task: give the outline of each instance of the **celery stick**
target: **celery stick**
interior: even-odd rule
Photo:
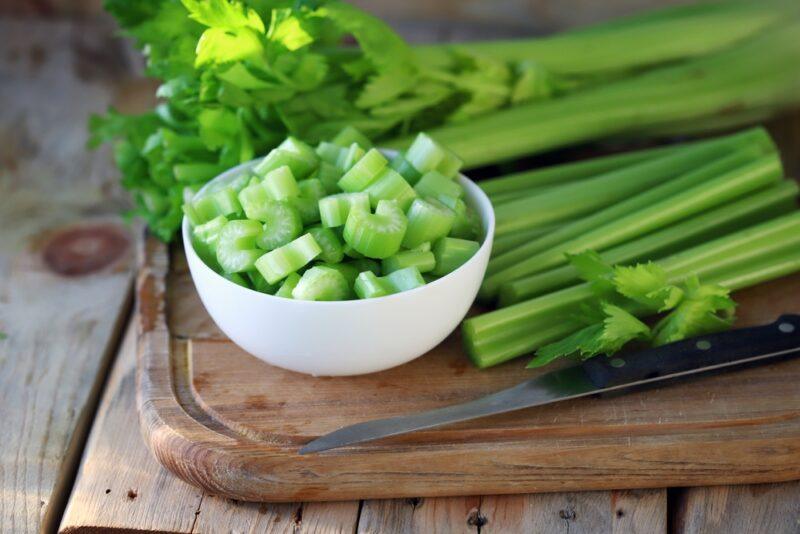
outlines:
[[[607,250],[601,255],[610,264],[623,264],[659,258],[706,241],[796,209],[797,183],[785,181],[771,188],[660,230]],[[580,282],[579,274],[573,266],[568,265],[505,283],[501,286],[499,304],[505,306],[557,290]]]
[[[266,191],[270,198],[280,201],[300,196],[300,190],[291,169],[287,166],[282,166],[268,172],[264,177],[262,182],[262,186]]]
[[[407,250],[401,251],[394,255],[382,260],[382,265],[381,270],[384,275],[411,266],[416,267],[420,273],[425,273],[433,270],[436,266],[436,259],[432,251]]]
[[[561,224],[553,224],[514,232],[495,238],[493,242],[492,257],[500,256],[501,254],[539,238],[552,232],[561,227]]]
[[[557,230],[492,259],[486,272],[489,276],[508,268],[534,255],[605,224],[649,206],[693,186],[710,180],[753,161],[763,154],[764,150],[758,146],[746,146],[725,155],[714,158],[692,169],[651,188],[587,216],[564,225]]]
[[[234,273],[246,271],[252,269],[256,261],[263,252],[257,248],[256,241],[263,231],[260,222],[248,220],[234,220],[226,223],[220,231],[216,249],[217,260],[225,273]]]
[[[448,235],[452,228],[455,218],[455,213],[449,208],[440,202],[433,199],[424,200],[417,198],[412,203],[407,213],[408,219],[408,227],[402,240],[402,245],[407,248],[414,248],[425,242],[432,241]]]
[[[341,193],[322,198],[318,203],[321,220],[323,226],[331,228],[341,227],[345,224],[351,209],[356,208],[364,211],[368,211],[370,207],[370,202],[368,194],[363,192],[359,193]]]
[[[392,200],[396,201],[402,210],[406,210],[417,195],[414,189],[398,172],[386,166],[379,174],[375,180],[363,191],[369,195],[372,208],[377,207],[378,202],[382,200]]]
[[[336,233],[329,228],[321,227],[314,227],[307,230],[314,238],[320,247],[322,251],[319,256],[319,259],[329,264],[336,264],[342,261],[344,257],[344,252],[342,242]]]
[[[304,273],[297,284],[292,291],[292,298],[297,300],[328,301],[346,300],[350,295],[350,288],[344,276],[337,270],[321,266],[314,266]]]
[[[382,259],[396,254],[399,250],[405,234],[408,221],[402,211],[394,201],[380,200],[374,214],[359,208],[351,209],[346,222],[343,235],[346,242],[357,252],[371,258]]]
[[[507,175],[478,182],[479,187],[494,201],[497,195],[514,193],[515,194],[544,186],[562,185],[568,182],[580,180],[666,155],[682,149],[685,145],[679,145],[634,151],[593,158],[581,161],[562,164]]]
[[[561,221],[610,205],[633,194],[646,190],[662,181],[693,169],[708,159],[722,156],[737,148],[758,144],[772,144],[764,130],[757,129],[687,147],[682,150],[591,178],[547,190],[538,195],[527,197],[498,206],[496,210],[496,235],[501,236],[508,232]]]
[[[263,231],[256,241],[257,246],[262,249],[268,251],[282,246],[290,242],[296,238],[302,233],[303,227],[301,218],[297,210],[292,206],[283,202],[269,201],[261,211],[263,218],[258,219],[266,221],[264,225]]]
[[[588,249],[601,250],[658,229],[695,214],[724,203],[777,182],[783,173],[779,157],[774,154],[769,154],[737,169],[668,197],[647,207],[596,227],[557,246],[545,250],[507,268],[493,273],[485,279],[481,289],[481,296],[486,299],[496,296],[499,286],[503,283],[558,266],[566,262],[565,253],[576,253]]]
[[[341,147],[348,147],[354,143],[359,145],[362,149],[367,150],[372,149],[372,143],[366,136],[355,128],[348,126],[343,129],[333,138],[332,143]]]
[[[381,172],[388,163],[384,156],[376,149],[371,149],[348,170],[338,182],[339,187],[344,191],[350,193],[363,191],[376,180]]]
[[[594,297],[589,284],[582,284],[560,290],[465,320],[463,326],[465,344],[474,361],[481,367],[487,367],[528,352],[543,344],[568,334],[576,329],[574,321],[569,320],[570,315],[579,312],[580,304]],[[786,250],[797,249],[800,238],[800,212],[794,212],[700,245],[659,261],[673,281],[677,281],[693,273],[708,283],[722,283],[725,277],[732,279],[747,278],[750,268],[757,263],[754,258],[767,260]],[[772,273],[767,264],[763,269]]]
[[[262,274],[269,284],[275,284],[290,274],[302,268],[321,253],[321,249],[311,234],[307,233],[285,245],[264,254],[255,261],[254,266]]]
[[[443,276],[455,270],[465,263],[477,252],[480,247],[480,242],[449,237],[444,237],[435,242],[433,246],[433,253],[435,257],[435,267],[432,271],[432,275]]]
[[[294,289],[300,281],[301,277],[298,273],[294,272],[288,275],[283,282],[278,290],[276,291],[275,296],[289,299],[293,298],[292,295]]]

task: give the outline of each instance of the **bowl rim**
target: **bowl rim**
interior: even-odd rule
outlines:
[[[479,216],[486,227],[481,245],[474,255],[466,262],[450,273],[424,285],[413,289],[376,298],[327,301],[298,300],[280,297],[241,286],[229,280],[211,268],[197,255],[192,242],[188,217],[183,215],[181,225],[181,234],[183,242],[184,252],[188,259],[190,252],[200,265],[202,270],[210,273],[232,287],[232,291],[242,291],[269,300],[287,305],[344,306],[363,306],[405,298],[409,298],[423,291],[428,287],[436,285],[477,261],[479,255],[486,248],[492,246],[495,229],[495,214],[493,205],[487,195],[477,184],[462,173],[457,176],[462,185],[469,189],[476,202],[486,208],[487,217]],[[194,194],[193,198],[202,194],[217,181],[253,166],[264,157],[259,157],[232,167],[224,171],[210,180]],[[396,155],[397,151],[389,149],[380,149],[387,157]]]

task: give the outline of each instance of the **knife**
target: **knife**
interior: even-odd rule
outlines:
[[[589,359],[580,365],[544,374],[502,391],[468,402],[414,414],[364,422],[345,427],[315,439],[300,449],[299,454],[309,454],[434,427],[551,403],[614,391],[620,391],[686,376],[731,368],[748,364],[764,363],[773,359],[800,356],[800,315],[783,315],[775,322],[767,325],[740,329],[684,340],[633,354]]]

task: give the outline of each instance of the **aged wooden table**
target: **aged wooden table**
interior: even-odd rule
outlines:
[[[326,503],[254,504],[235,502],[208,495],[174,478],[156,463],[141,441],[134,404],[135,345],[129,324],[134,249],[139,231],[123,224],[116,215],[125,204],[107,150],[89,153],[84,150],[86,115],[113,105],[125,110],[146,107],[154,86],[135,77],[137,57],[115,38],[107,21],[32,17],[26,14],[0,18],[0,333],[0,422],[0,532],[66,531],[253,532],[676,532],[781,533],[800,532],[800,482],[751,486],[495,496]],[[780,138],[799,140],[800,122],[796,116],[774,126]],[[796,173],[800,157],[786,162]],[[39,9],[62,3],[35,2]]]

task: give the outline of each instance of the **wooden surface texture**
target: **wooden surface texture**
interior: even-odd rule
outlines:
[[[0,375],[0,418],[5,424],[0,443],[0,532],[48,532],[58,528],[71,532],[559,532],[800,533],[800,483],[643,490],[351,501],[323,503],[249,504],[198,491],[170,474],[151,456],[140,436],[135,408],[135,328],[130,326],[124,343],[117,349],[118,325],[129,313],[133,246],[139,234],[128,230],[115,216],[124,205],[108,150],[91,153],[84,151],[86,114],[113,104],[123,109],[137,109],[152,101],[153,84],[131,76],[130,53],[113,34],[107,20],[94,20],[101,0],[16,0],[0,4],[0,287]],[[414,4],[369,3],[370,9],[392,9],[407,35],[424,40],[489,36],[568,24],[641,5],[627,0],[603,6],[567,2],[553,10],[552,1],[518,5],[526,15],[516,16],[514,2],[485,14],[489,2],[425,6],[430,17],[418,24]],[[75,226],[110,229],[131,239],[129,246],[119,247],[113,238],[109,263],[79,276],[56,274],[44,259],[49,238]],[[795,177],[800,170],[800,121],[797,116],[774,125]],[[487,30],[483,22],[487,16],[511,21],[511,31],[502,22]],[[81,270],[53,253],[49,259],[61,258],[61,269]],[[444,25],[440,21],[454,16],[462,22]],[[91,232],[90,248],[99,241],[97,232]],[[193,324],[188,332],[209,327]],[[62,517],[62,502],[70,501]],[[106,381],[108,365],[114,368]]]

